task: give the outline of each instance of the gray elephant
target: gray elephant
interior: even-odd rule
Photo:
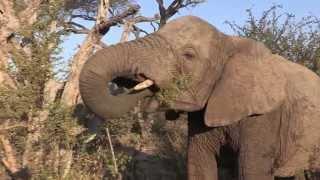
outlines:
[[[305,170],[319,170],[320,166],[320,78],[315,74],[303,66],[293,63],[277,55],[273,54],[261,43],[248,39],[225,35],[203,20],[192,16],[186,16],[170,22],[157,32],[140,39],[115,45],[98,51],[86,62],[80,76],[80,92],[84,102],[94,113],[106,119],[120,116],[131,109],[139,99],[155,94],[161,102],[173,109],[188,112],[189,133],[188,156],[188,180],[218,180],[217,164],[222,146],[229,145],[238,155],[238,175],[240,180],[271,180],[275,177],[289,177]],[[126,94],[112,95],[106,84],[116,77],[139,76],[140,83],[134,87],[135,91]]]

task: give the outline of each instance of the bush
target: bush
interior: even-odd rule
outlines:
[[[275,5],[262,13],[262,16],[258,18],[254,16],[251,9],[247,9],[248,19],[244,25],[239,25],[234,22],[226,21],[227,23],[237,35],[253,39],[264,43],[273,53],[278,54],[294,62],[304,65],[319,75],[320,73],[320,18],[313,16],[308,16],[304,17],[297,22],[293,14],[282,12],[282,6],[278,5]]]

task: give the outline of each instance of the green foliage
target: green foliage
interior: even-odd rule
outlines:
[[[237,25],[236,23],[228,21],[227,22],[236,34],[243,37],[247,37],[262,42],[273,51],[272,52],[283,56],[292,61],[304,65],[320,75],[320,18],[313,16],[307,16],[296,22],[294,15],[287,13],[282,13],[281,10],[282,6],[275,5],[263,12],[261,17],[257,18],[254,16],[251,9],[247,9],[248,19],[244,25]]]
[[[3,118],[14,118],[16,119],[25,118],[22,116],[26,116],[28,112],[32,112],[34,102],[33,99],[35,99],[34,95],[31,88],[29,87],[20,86],[18,90],[14,90],[6,88],[2,88],[0,91],[0,117]]]
[[[110,129],[110,133],[113,134],[120,136],[131,132],[134,128],[135,125],[137,121],[133,113],[128,113],[123,116],[124,117],[112,119],[108,120],[108,123],[105,125]]]
[[[192,80],[192,78],[190,75],[184,74],[183,75],[179,75],[174,77],[172,81],[168,86],[167,88],[163,89],[160,90],[157,94],[157,99],[161,102],[170,106],[172,103],[181,93],[187,89],[190,84]]]
[[[21,28],[16,30],[10,44],[10,60],[6,72],[16,81],[15,88],[5,87],[1,86],[0,91],[0,118],[12,119],[10,123],[17,123],[26,122],[27,127],[22,127],[11,129],[8,133],[10,140],[18,154],[17,158],[21,158],[26,146],[26,141],[33,132],[29,132],[29,124],[36,118],[40,118],[40,112],[49,112],[49,118],[44,120],[44,128],[41,133],[41,141],[37,143],[32,144],[32,150],[38,151],[40,147],[49,152],[48,158],[52,150],[57,147],[67,148],[71,149],[74,143],[75,138],[71,131],[76,126],[74,119],[71,115],[71,110],[59,105],[58,103],[48,107],[44,101],[44,93],[45,84],[54,77],[53,68],[53,64],[60,59],[57,55],[59,52],[58,46],[61,42],[60,38],[63,34],[59,25],[59,21],[64,16],[61,10],[62,0],[50,0],[42,3],[38,12],[37,21],[33,24],[22,24]],[[57,179],[58,175],[52,165],[43,163],[29,169],[38,171],[32,174],[35,179],[49,179],[47,178]],[[25,8],[25,1],[15,0],[14,3],[16,14]],[[42,123],[38,126],[42,129]]]
[[[132,162],[132,157],[131,157],[125,153],[124,153],[121,152],[116,154],[116,158],[118,169],[119,172],[116,172],[115,168],[114,167],[114,163],[111,157],[106,158],[106,162],[107,168],[110,172],[110,175],[115,178],[116,177],[119,175],[118,173],[124,173]],[[110,155],[110,152],[109,153]]]
[[[60,42],[61,33],[57,30],[56,21],[61,15],[60,9],[63,1],[59,0],[52,0],[47,3],[44,3],[41,7],[37,21],[31,25],[26,25],[16,32],[17,46],[13,46],[11,49],[11,59],[7,71],[12,77],[16,79],[16,89],[9,89],[5,87],[0,89],[0,111],[4,116],[18,118],[28,113],[41,109],[43,105],[45,84],[49,79],[53,77],[53,67],[52,63],[58,60],[57,56],[55,56],[58,52],[58,46]],[[14,4],[19,4],[20,0],[16,0]]]
[[[101,2],[98,0],[65,0],[64,5],[65,10],[73,14],[81,14],[91,18],[87,18],[87,20],[92,20],[93,17],[95,17],[97,12],[98,3]],[[132,1],[130,0],[110,0],[109,2],[111,6],[110,10],[112,11],[112,14],[122,10],[126,8],[130,5]]]
[[[9,140],[15,148],[16,152],[18,156],[22,156],[23,152],[24,154],[26,139],[28,132],[26,128],[22,127],[16,127],[18,128],[11,129],[8,133],[10,138]]]
[[[75,118],[75,117],[72,116],[73,112],[73,108],[68,108],[63,105],[59,103],[55,103],[49,107],[49,115],[44,126],[42,134],[42,138],[43,144],[46,144],[46,147],[52,149],[57,145],[64,148],[65,149],[72,149],[72,148],[75,143],[76,139],[75,134],[75,129],[79,129],[78,126],[79,126]]]
[[[54,170],[43,166],[42,166],[38,173],[37,174],[33,174],[33,178],[39,180],[51,180],[62,179],[53,171]]]
[[[102,129],[99,134],[96,138],[91,141],[87,142],[83,142],[78,140],[73,149],[74,151],[74,160],[71,171],[67,179],[78,179],[76,178],[85,179],[102,179],[103,177],[109,179],[114,178],[118,175],[115,170],[113,162],[111,150],[110,149],[106,131],[106,129]],[[126,171],[131,162],[131,157],[127,154],[116,149],[115,154],[118,170],[121,173]]]

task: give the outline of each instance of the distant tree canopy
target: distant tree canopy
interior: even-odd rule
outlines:
[[[251,9],[247,9],[248,17],[246,23],[243,25],[239,25],[233,22],[226,21],[237,35],[254,39],[262,42],[274,52],[294,62],[304,65],[320,75],[320,18],[313,16],[307,16],[296,22],[295,15],[281,12],[282,6],[276,5],[263,12],[261,17],[255,17]]]
[[[91,21],[95,21],[97,16],[98,11],[97,7],[99,6],[100,1],[98,0],[66,0],[65,2],[64,0],[63,10],[68,14],[70,19],[77,18],[81,18],[84,20]],[[112,15],[116,15],[125,10],[129,7],[128,6],[134,5],[133,1],[127,0],[109,0],[109,6],[110,6],[108,10]]]

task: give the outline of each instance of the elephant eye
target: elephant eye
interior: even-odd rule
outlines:
[[[183,53],[184,58],[188,60],[191,60],[195,58],[196,57],[196,53],[194,49],[190,48],[187,48]]]

